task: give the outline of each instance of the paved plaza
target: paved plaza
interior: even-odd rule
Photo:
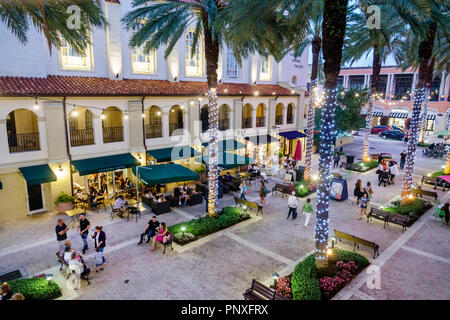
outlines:
[[[287,220],[287,200],[279,195],[270,195],[263,214],[222,231],[182,247],[174,245],[175,250],[163,254],[161,245],[152,253],[149,244],[137,245],[141,233],[152,215],[148,210],[138,222],[118,219],[110,220],[108,211],[88,214],[92,226],[102,224],[107,236],[107,246],[105,252],[107,263],[105,270],[99,273],[92,272],[91,286],[83,282],[80,290],[69,290],[64,281],[65,270],[60,272],[55,253],[56,249],[54,231],[58,214],[41,214],[0,224],[0,273],[20,268],[28,275],[51,273],[62,289],[64,295],[59,299],[242,299],[242,294],[250,285],[253,278],[269,285],[272,281],[271,274],[276,272],[284,276],[292,272],[296,264],[314,251],[314,215],[307,230],[303,227],[304,219],[300,213],[296,220]],[[449,228],[433,218],[431,209],[403,234],[400,227],[392,225],[384,229],[382,223],[374,221],[369,224],[364,220],[358,220],[359,208],[351,205],[351,197],[344,202],[330,201],[330,237],[334,228],[360,236],[380,244],[380,256],[370,262],[379,267],[381,284],[380,289],[369,289],[366,284],[369,274],[362,272],[334,298],[336,299],[380,300],[385,299],[450,299],[450,237]],[[385,188],[377,186],[375,170],[362,174],[352,173],[348,180],[349,195],[353,195],[353,188],[357,179],[362,179],[364,185],[369,180],[374,187],[373,205],[385,205],[401,192],[402,173],[395,184]],[[169,213],[158,216],[159,221],[164,221],[170,225],[205,215],[205,204],[184,208],[175,208]],[[391,152],[396,160],[406,145],[399,141],[383,140],[377,137],[371,137],[371,152]],[[444,164],[443,160],[423,158],[419,149],[414,179],[419,184],[421,175],[436,171]],[[344,146],[344,152],[357,155],[361,154],[363,137],[355,137],[354,143]],[[248,199],[258,201],[259,184],[255,183],[249,187]],[[76,249],[81,249],[82,243],[76,231],[72,229],[69,235]],[[227,194],[219,202],[220,206],[234,205],[233,195]],[[441,201],[449,201],[450,194],[437,190]],[[87,263],[93,266],[91,242],[87,255]],[[372,259],[372,252],[362,247],[357,251]],[[278,179],[271,179],[268,189],[273,187]],[[317,171],[317,158],[312,162],[316,164],[313,170]],[[349,245],[338,243],[342,247],[349,249]],[[315,208],[315,195],[312,199]]]

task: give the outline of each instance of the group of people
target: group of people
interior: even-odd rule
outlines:
[[[296,196],[296,192],[292,190],[292,192],[288,199],[288,212],[287,219],[292,216],[292,220],[295,220],[297,217],[297,211],[299,206],[298,204],[298,200]],[[312,213],[313,214],[314,213],[310,198],[307,198],[305,203],[303,204],[302,209],[302,214],[306,216],[305,217],[304,227],[307,228]]]
[[[390,184],[394,184],[395,182],[395,177],[399,175],[399,169],[396,162],[392,159],[383,159],[379,162],[378,167],[376,172],[378,176],[379,185],[382,181],[382,179],[388,179],[388,183]]]
[[[368,181],[364,187],[362,184],[361,178],[360,180],[359,178],[355,184],[354,193],[354,198],[352,202],[352,205],[356,205],[360,207],[360,216],[359,220],[361,220],[364,215],[367,215],[367,209],[369,205],[372,198],[373,192],[374,194],[370,181]]]
[[[156,248],[156,243],[164,243],[169,240],[170,234],[168,234],[168,230],[167,226],[165,222],[159,223],[156,216],[153,216],[146,226],[143,233],[140,234],[140,240],[138,245],[142,244],[145,236],[147,236],[147,244],[152,240],[152,247],[151,251],[154,251]]]
[[[12,291],[11,286],[6,282],[4,282],[0,287],[0,300],[6,301],[7,300],[25,300],[24,294],[17,292],[13,294]]]

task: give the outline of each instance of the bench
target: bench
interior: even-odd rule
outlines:
[[[441,186],[444,188],[442,189],[445,193],[446,183],[446,182],[439,178],[437,178],[426,176],[424,176],[422,177],[421,186],[425,183],[430,184],[434,186],[434,189],[437,189],[437,186]]]
[[[257,203],[242,199],[238,197],[234,197],[235,203],[236,205],[234,206],[238,206],[239,205],[244,206],[244,205],[252,209],[258,210],[257,211],[257,216],[259,212],[260,213],[263,214],[263,206],[262,206],[258,204]]]
[[[279,192],[283,195],[290,195],[294,189],[294,185],[292,184],[286,184],[276,183],[275,187],[272,188],[272,196],[275,191]]]
[[[173,247],[172,245],[174,236],[173,234],[168,232],[167,234],[167,238],[168,238],[166,242],[164,243],[163,244],[164,247],[163,254],[165,254],[166,248],[170,246],[173,252]]]
[[[379,254],[379,245],[374,242],[355,236],[338,230],[334,229],[335,237],[341,241],[344,239],[348,240],[353,242],[354,246],[353,247],[353,251],[355,251],[355,247],[359,249],[359,245],[363,245],[373,249],[374,250],[373,259],[375,259]]]
[[[402,231],[403,233],[406,229],[408,221],[408,216],[406,215],[401,215],[393,213],[389,213],[388,219],[386,223],[387,225],[390,223],[396,224],[402,226]]]
[[[373,218],[384,222],[384,228],[391,223],[396,224],[402,226],[402,231],[403,233],[406,229],[408,222],[408,216],[406,215],[401,215],[389,212],[388,212],[375,208],[372,207],[370,211],[367,216],[367,222]]]
[[[428,196],[434,198],[436,202],[438,195],[437,193],[433,191],[429,191],[418,188],[419,189],[412,189],[412,194],[417,195],[415,196],[420,195],[421,199],[424,196]]]
[[[376,219],[384,222],[384,229],[386,226],[386,224],[389,214],[390,213],[376,208],[372,207],[368,214],[367,215],[367,223],[373,219],[374,218]]]
[[[245,300],[290,300],[290,299],[286,297],[267,287],[261,283],[253,279],[251,288],[247,289],[243,295]]]

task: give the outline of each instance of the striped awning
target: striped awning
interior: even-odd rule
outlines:
[[[383,116],[383,112],[380,112],[376,111],[372,113],[372,116],[375,117],[379,117]]]
[[[394,112],[389,114],[389,118],[397,118],[406,119],[408,117],[408,113],[404,112]]]
[[[427,120],[435,120],[436,119],[436,115],[427,115]]]

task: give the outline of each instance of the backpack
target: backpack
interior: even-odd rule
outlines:
[[[263,193],[265,196],[268,192],[267,188],[265,186],[263,189]]]

